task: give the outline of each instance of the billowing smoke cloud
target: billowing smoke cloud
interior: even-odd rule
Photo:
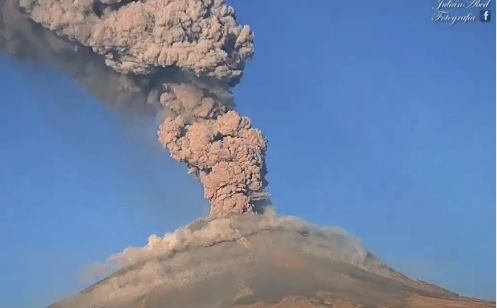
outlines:
[[[254,35],[250,28],[238,26],[233,9],[220,0],[2,0],[0,4],[0,49],[20,60],[40,64],[53,64],[76,79],[85,89],[111,108],[149,117],[160,117],[158,139],[174,160],[187,164],[189,172],[201,181],[211,206],[211,216],[163,237],[152,236],[147,247],[129,249],[109,259],[107,263],[94,268],[91,276],[105,276],[118,269],[117,273],[59,307],[93,307],[95,302],[107,302],[128,296],[138,297],[161,285],[179,286],[226,273],[247,277],[245,271],[255,270],[261,278],[274,264],[257,267],[258,262],[275,259],[278,265],[287,264],[276,257],[285,251],[300,252],[302,256],[346,262],[386,276],[393,275],[389,268],[366,252],[362,244],[338,229],[322,230],[297,219],[276,217],[270,210],[262,215],[252,214],[268,203],[265,158],[267,140],[261,132],[253,128],[251,121],[234,111],[235,104],[231,90],[242,78],[245,64],[254,54]],[[237,283],[227,280],[221,285],[232,286]]]
[[[265,159],[267,140],[261,132],[253,128],[250,120],[235,113],[231,88],[241,80],[246,62],[252,58],[254,35],[249,27],[238,25],[233,8],[218,0],[150,0],[146,1],[116,0],[5,0],[0,3],[0,48],[18,59],[41,63],[52,63],[72,76],[89,92],[113,108],[148,116],[164,116],[158,133],[160,142],[169,151],[173,159],[187,164],[189,172],[197,176],[204,185],[205,197],[211,202],[211,215],[218,217],[255,211],[268,200],[269,195],[263,191],[267,185]]]

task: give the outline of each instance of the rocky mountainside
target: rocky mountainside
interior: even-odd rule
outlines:
[[[191,242],[180,247],[176,245],[172,252],[142,258],[78,294],[48,308],[188,308],[241,307],[266,308],[301,307],[365,308],[370,307],[427,308],[436,307],[479,308],[496,307],[495,303],[462,297],[445,289],[419,281],[412,280],[387,266],[371,254],[363,252],[363,248],[345,234],[338,231],[318,229],[297,220],[248,216],[242,219],[236,218],[226,219],[221,223],[200,222],[185,229]],[[217,241],[206,241],[207,234],[215,234]],[[179,242],[184,242],[185,237],[174,237]]]

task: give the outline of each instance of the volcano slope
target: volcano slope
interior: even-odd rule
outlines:
[[[111,259],[107,266],[117,265],[121,267],[117,272],[76,295],[53,305],[48,308],[146,308],[273,307],[329,307],[340,308],[371,307],[401,307],[424,308],[439,307],[478,308],[495,307],[495,303],[461,297],[442,288],[419,281],[413,281],[390,268],[365,250],[361,243],[338,229],[321,229],[294,218],[284,218],[269,214],[262,215],[246,214],[222,219],[202,220],[163,238],[151,238],[148,247],[127,250]]]

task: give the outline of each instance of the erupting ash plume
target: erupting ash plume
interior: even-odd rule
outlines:
[[[284,284],[293,288],[293,280],[285,278],[269,285],[265,279],[283,274],[280,268],[289,266],[287,255],[293,255],[294,262],[321,264],[316,273],[320,278],[330,261],[346,262],[385,276],[393,275],[389,268],[367,252],[360,242],[337,229],[323,230],[294,218],[280,218],[270,210],[258,215],[261,208],[268,203],[265,157],[268,142],[259,130],[253,128],[251,121],[234,111],[235,104],[231,90],[242,78],[245,64],[254,54],[254,35],[249,27],[238,25],[233,8],[219,0],[0,0],[0,49],[22,61],[54,65],[76,79],[81,86],[110,108],[160,120],[158,139],[174,160],[187,164],[189,172],[202,182],[206,197],[211,203],[211,215],[164,237],[151,236],[147,246],[127,249],[89,271],[90,278],[106,276],[117,270],[114,274],[56,307],[124,307],[116,304],[129,297],[132,302],[164,285],[163,296],[175,295],[179,287],[202,281],[220,281],[211,295],[213,299],[233,293],[235,289],[248,283],[264,286]],[[297,281],[298,283],[314,282],[303,289],[320,288],[321,279]],[[209,306],[203,302],[197,307],[220,307],[217,302]],[[176,307],[189,307],[178,302]],[[225,285],[233,289],[226,292]]]
[[[233,9],[220,0],[5,0],[0,2],[0,48],[19,59],[42,63],[53,63],[75,78],[88,91],[112,107],[151,116],[163,116],[164,120],[158,131],[159,140],[165,149],[169,150],[172,158],[188,165],[188,170],[202,182],[206,197],[211,203],[211,216],[218,217],[256,211],[259,205],[268,201],[269,195],[263,191],[267,185],[265,159],[267,140],[261,132],[253,128],[250,120],[239,115],[234,109],[233,95],[230,90],[241,80],[245,64],[254,54],[254,34],[248,26],[238,25]]]

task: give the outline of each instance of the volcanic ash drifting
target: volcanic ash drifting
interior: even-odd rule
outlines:
[[[0,3],[0,48],[20,60],[53,63],[76,78],[91,93],[115,107],[142,112],[150,116],[165,115],[159,131],[159,140],[175,160],[186,163],[190,172],[199,178],[204,186],[205,194],[211,205],[211,216],[219,217],[256,211],[259,205],[267,202],[269,195],[263,191],[267,185],[265,159],[267,140],[260,131],[253,128],[250,121],[236,113],[231,88],[241,80],[246,62],[252,59],[254,34],[248,26],[239,26],[233,8],[218,0],[146,0],[142,1],[120,0],[5,0]]]
[[[297,219],[277,217],[270,212],[256,216],[259,207],[268,203],[269,197],[265,190],[267,140],[259,130],[253,128],[251,121],[236,112],[232,89],[241,80],[246,63],[254,54],[254,35],[249,26],[239,26],[233,9],[221,0],[2,0],[0,4],[0,49],[18,60],[39,64],[52,64],[76,79],[87,91],[112,108],[152,117],[162,117],[158,133],[159,142],[170,152],[172,158],[187,165],[188,171],[200,180],[211,206],[211,216],[163,237],[152,236],[145,248],[130,248],[108,260],[106,264],[95,267],[93,274],[104,276],[119,271],[95,286],[91,292],[84,292],[76,297],[77,305],[70,303],[67,307],[94,307],[98,303],[129,296],[141,296],[157,286],[179,286],[227,272],[238,273],[248,271],[257,263],[269,260],[272,254],[291,250],[298,253],[350,263],[369,270],[378,270],[377,263],[368,262],[368,254],[359,242],[337,229],[322,230]]]

